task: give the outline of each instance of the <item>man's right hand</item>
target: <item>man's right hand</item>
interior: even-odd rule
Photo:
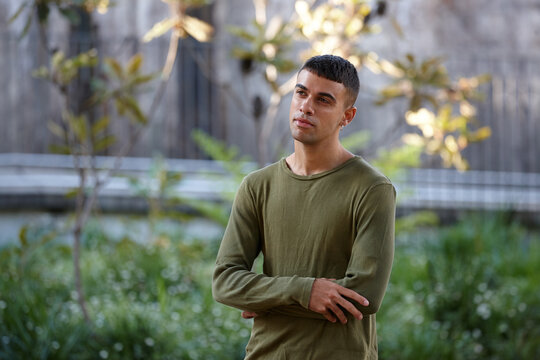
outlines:
[[[369,305],[368,300],[354,291],[339,285],[328,279],[323,278],[319,278],[314,281],[312,288],[309,305],[309,309],[315,312],[322,314],[325,318],[334,323],[338,320],[343,324],[347,323],[347,318],[343,311],[345,310],[352,314],[355,318],[361,320],[363,316],[361,312],[356,308],[354,304],[343,297],[349,298],[357,302],[361,305],[365,306]]]

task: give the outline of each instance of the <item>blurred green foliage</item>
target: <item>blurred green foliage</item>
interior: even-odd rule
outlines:
[[[25,242],[3,248],[0,252],[0,265],[3,270],[0,285],[0,359],[242,359],[249,332],[249,322],[240,318],[240,312],[216,303],[211,296],[210,280],[219,239],[195,239],[184,236],[181,228],[172,229],[143,244],[124,236],[114,238],[105,234],[100,223],[95,221],[86,226],[82,241],[84,249],[81,259],[83,278],[88,299],[88,309],[94,321],[93,326],[85,322],[73,290],[72,249],[58,238],[36,246],[51,230],[26,229]]]
[[[99,221],[93,220],[86,228],[82,238],[84,249],[81,259],[89,311],[94,321],[93,327],[84,321],[73,290],[72,251],[58,233],[58,227],[41,228],[27,227],[21,234],[20,242],[0,249],[0,265],[3,270],[0,285],[0,359],[241,359],[249,336],[250,322],[242,319],[239,311],[214,302],[211,295],[211,275],[220,239],[187,236],[181,222],[142,243],[123,234],[107,235]],[[540,237],[501,216],[470,216],[453,226],[441,228],[402,228],[397,238],[395,261],[390,284],[381,309],[377,315],[380,359],[532,359],[540,357]]]
[[[447,228],[402,233],[397,239],[395,260],[390,284],[381,310],[378,315],[379,350],[381,359],[535,359],[540,357],[540,293],[537,288],[540,281],[540,238],[502,216],[469,216],[457,225]]]

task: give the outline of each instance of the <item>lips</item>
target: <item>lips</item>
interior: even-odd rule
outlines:
[[[307,128],[315,127],[314,126],[314,124],[310,121],[308,119],[302,118],[294,118],[294,121],[298,127]]]

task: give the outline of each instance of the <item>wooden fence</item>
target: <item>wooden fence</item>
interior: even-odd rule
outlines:
[[[447,63],[450,73],[467,76],[490,72],[493,82],[483,87],[486,97],[484,101],[478,104],[479,124],[492,127],[492,137],[480,144],[473,144],[465,151],[472,169],[505,172],[540,173],[540,70],[539,59],[519,58],[475,58],[465,59],[449,59]],[[232,125],[245,115],[234,112],[235,105],[212,77],[214,53],[222,45],[218,43],[202,44],[188,39],[182,41],[176,68],[166,92],[156,119],[145,136],[135,148],[131,156],[151,157],[156,152],[168,158],[180,158],[197,159],[205,157],[194,143],[191,137],[193,129],[201,129],[219,139],[225,140],[253,154],[253,128]],[[36,36],[27,37],[21,43],[6,33],[0,33],[0,80],[3,96],[0,96],[0,153],[48,153],[48,147],[54,140],[46,125],[49,119],[58,119],[60,113],[58,97],[47,83],[30,77],[31,70],[42,64],[47,58],[40,46]],[[100,42],[100,52],[126,59],[137,51],[141,51],[145,56],[145,69],[152,72],[161,67],[167,48],[166,38],[142,45],[135,37],[117,42],[113,40]],[[380,117],[372,103],[373,97],[361,95],[357,103],[359,113],[371,117]],[[111,132],[120,137],[132,131],[128,125],[116,121]],[[392,116],[403,117],[403,109],[396,109]],[[149,105],[150,98],[144,96],[140,99],[143,105]],[[434,163],[428,163],[427,167],[433,167]],[[383,132],[377,137],[386,136]],[[402,126],[398,131],[405,131]]]

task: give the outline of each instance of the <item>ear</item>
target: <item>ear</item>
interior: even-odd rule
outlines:
[[[340,124],[341,126],[345,126],[349,124],[353,119],[355,116],[357,110],[355,106],[351,107],[344,111],[343,118]]]

